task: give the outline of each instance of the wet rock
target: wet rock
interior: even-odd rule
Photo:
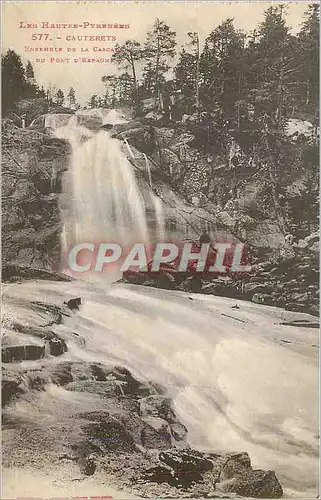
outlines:
[[[144,273],[129,271],[125,271],[121,280],[120,279],[121,282],[133,284],[145,286],[156,286],[157,282],[156,280],[143,274]]]
[[[240,453],[238,454],[232,454],[228,459],[222,470],[221,475],[221,479],[225,480],[226,479],[231,479],[237,475],[249,470],[253,470],[251,466],[251,461],[248,453]]]
[[[54,337],[49,340],[50,354],[54,356],[59,356],[66,352],[67,351],[67,347],[66,342],[62,339],[55,335]]]
[[[146,397],[139,400],[139,412],[142,417],[147,417],[151,416],[158,417],[170,423],[175,423],[177,420],[176,416],[171,406],[171,399],[165,396],[161,395],[153,395]]]
[[[170,448],[172,444],[172,440],[170,428],[168,422],[160,418],[154,417],[147,417],[142,419],[145,425],[142,430],[141,435],[141,440],[142,444],[145,448],[166,449]]]
[[[160,271],[159,275],[157,277],[156,282],[158,287],[163,289],[170,290],[174,289],[176,284],[174,276],[170,273],[165,271]]]
[[[73,381],[73,376],[71,372],[71,368],[72,366],[71,362],[64,362],[53,366],[51,370],[50,371],[50,375],[52,383],[53,383],[60,386],[64,386],[69,383]]]
[[[274,301],[270,294],[256,293],[255,293],[252,298],[252,302],[257,303],[255,304],[274,305],[275,302]]]
[[[72,382],[65,385],[65,389],[70,391],[77,392],[83,392],[87,393],[96,394],[104,398],[108,398],[111,396],[124,396],[124,392],[122,388],[122,383],[118,381],[103,381],[80,380]]]
[[[43,358],[45,354],[45,346],[33,345],[19,345],[17,346],[9,346],[2,348],[2,362],[7,363],[28,360],[35,360]]]
[[[162,452],[158,455],[160,460],[165,463],[169,466],[176,472],[190,472],[192,471],[200,473],[212,470],[213,468],[213,463],[210,459],[205,458],[203,454],[195,450],[186,449],[184,450],[177,450],[173,449],[173,450]]]
[[[1,392],[1,398],[3,406],[9,403],[13,399],[17,396],[25,392],[23,385],[23,379],[22,375],[18,373],[12,372],[3,367],[2,370],[1,383],[2,387]]]
[[[81,299],[79,296],[78,298],[74,298],[69,300],[66,302],[64,300],[64,304],[71,310],[79,310],[79,308],[81,304]]]
[[[267,499],[268,498],[281,498],[283,494],[283,490],[276,476],[274,471],[252,470],[248,470],[240,474],[239,474],[233,479],[224,483],[219,485],[219,489],[225,492],[236,493],[236,494],[244,497],[261,498]]]
[[[109,368],[107,372],[109,377],[115,377],[116,380],[122,382],[121,387],[122,385],[123,393],[125,395],[136,397],[141,397],[150,394],[150,390],[151,390],[149,386],[136,380],[132,375],[129,370],[124,367],[118,366],[111,369]]]
[[[41,391],[45,390],[45,386],[49,383],[49,377],[45,374],[40,371],[42,370],[33,370],[35,371],[31,371],[27,372],[28,384],[29,388],[32,390]]]
[[[320,310],[319,305],[309,305],[307,311],[310,314],[314,316],[319,316]]]
[[[307,306],[304,304],[300,304],[293,302],[287,302],[285,305],[285,309],[289,311],[292,311],[306,313],[307,311]]]
[[[185,441],[186,439],[187,433],[188,431],[186,427],[182,424],[178,422],[170,424],[170,428],[171,432],[174,439],[174,440],[179,441]]]

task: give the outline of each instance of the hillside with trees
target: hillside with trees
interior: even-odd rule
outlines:
[[[130,38],[117,46],[111,58],[116,72],[102,76],[105,92],[93,94],[83,108],[96,109],[123,108],[131,117],[128,124],[114,126],[112,136],[128,142],[138,155],[145,154],[153,167],[153,191],[165,205],[164,187],[177,195],[193,210],[205,210],[212,223],[204,221],[203,228],[190,227],[194,233],[220,227],[248,245],[255,258],[264,259],[281,252],[285,241],[292,241],[304,251],[304,240],[318,231],[319,127],[319,5],[311,4],[307,8],[299,33],[293,34],[287,23],[286,6],[274,4],[265,11],[263,20],[254,31],[245,33],[235,28],[233,19],[226,19],[202,40],[197,32],[186,33],[187,43],[183,46],[178,45],[175,31],[161,19],[156,19],[141,43]],[[30,61],[24,66],[19,55],[10,49],[2,58],[3,76],[3,108],[9,119],[15,112],[19,115],[15,124],[19,126],[19,117],[25,112],[27,125],[37,116],[48,112],[55,113],[75,112],[80,107],[76,94],[76,84],[64,90],[53,85],[46,89],[38,87]],[[178,221],[167,219],[166,228],[170,230]],[[315,275],[309,285],[315,288]]]

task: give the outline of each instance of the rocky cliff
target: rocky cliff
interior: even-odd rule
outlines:
[[[2,134],[2,158],[3,162],[2,173],[2,242],[3,276],[6,280],[12,273],[17,275],[17,266],[36,268],[44,270],[53,270],[57,268],[60,258],[60,243],[61,225],[59,209],[59,196],[62,189],[62,174],[68,168],[69,144],[63,140],[57,139],[46,129],[38,130],[17,128],[10,120],[4,120]]]

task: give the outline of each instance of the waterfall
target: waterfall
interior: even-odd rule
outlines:
[[[165,221],[163,208],[163,204],[160,198],[158,197],[153,194],[151,194],[152,200],[154,207],[157,224],[157,240],[160,241],[164,241],[165,237]]]
[[[116,242],[120,244],[132,244],[138,242],[149,242],[149,237],[146,219],[145,204],[136,181],[133,167],[122,150],[120,141],[113,139],[107,131],[92,132],[78,125],[76,115],[70,119],[67,126],[56,129],[56,136],[69,140],[72,148],[72,157],[65,185],[65,193],[67,197],[67,203],[63,218],[67,228],[64,232],[68,245],[83,242]]]
[[[148,177],[148,181],[151,188],[153,187],[152,184],[151,172],[150,163],[148,158],[146,154],[144,152],[143,155],[145,159],[146,168],[146,172]]]

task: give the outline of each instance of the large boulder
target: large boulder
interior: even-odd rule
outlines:
[[[65,389],[75,392],[82,392],[96,394],[103,398],[108,398],[111,396],[119,396],[124,395],[121,383],[118,381],[103,381],[79,380],[77,381],[71,382],[65,385]]]
[[[45,355],[45,345],[19,345],[15,346],[9,346],[2,348],[2,363],[9,363],[22,361],[29,360],[35,360],[43,358]]]
[[[152,417],[147,417],[142,419],[145,425],[144,425],[141,436],[142,441],[142,445],[146,448],[152,448],[160,450],[165,449],[171,448],[172,444],[172,440],[170,427],[167,421],[160,418]]]
[[[10,402],[14,397],[20,395],[24,393],[26,388],[24,386],[22,373],[18,372],[9,370],[2,366],[1,386],[2,385],[1,393],[2,403],[3,406]]]
[[[283,489],[276,476],[274,471],[252,470],[247,470],[237,475],[231,480],[221,484],[219,488],[224,492],[235,493],[243,497],[260,498],[266,499],[271,498],[281,498],[283,494]]]
[[[82,430],[85,440],[78,445],[78,449],[81,450],[83,455],[92,450],[92,447],[88,446],[88,442],[93,444],[95,448],[103,452],[114,450],[129,451],[135,451],[135,443],[133,437],[127,429],[125,424],[121,422],[117,416],[111,416],[107,411],[94,411],[92,412],[85,412],[77,414],[77,417],[88,422],[82,425]]]
[[[195,450],[190,449],[178,450],[174,449],[167,451],[161,452],[159,455],[159,459],[164,463],[170,467],[176,472],[185,472],[187,473],[193,471],[200,473],[204,473],[213,469],[213,462],[203,456],[205,455]]]
[[[227,461],[224,466],[221,472],[221,480],[229,479],[233,478],[237,475],[245,472],[249,470],[253,470],[251,466],[251,461],[248,453],[238,453],[228,456]]]

